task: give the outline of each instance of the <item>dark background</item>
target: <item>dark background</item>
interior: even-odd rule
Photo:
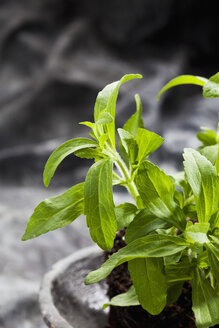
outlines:
[[[144,80],[130,82],[122,87],[117,110],[117,124],[121,126],[135,109],[134,94],[139,93],[143,101],[145,126],[149,129],[161,134],[166,140],[160,151],[152,159],[170,173],[183,167],[181,153],[184,147],[196,147],[198,143],[195,136],[201,125],[216,129],[218,106],[218,101],[202,99],[200,87],[186,86],[175,88],[164,95],[158,103],[155,95],[168,80],[180,74],[191,74],[209,77],[218,71],[219,48],[218,43],[218,17],[216,1],[188,0],[181,1],[167,0],[95,0],[91,1],[61,0],[0,0],[0,241],[0,271],[0,328],[23,328],[44,327],[39,315],[37,296],[40,278],[53,262],[79,248],[91,244],[84,227],[84,222],[74,223],[73,227],[49,234],[24,244],[19,241],[29,216],[35,206],[40,200],[62,191],[83,179],[88,166],[87,161],[70,156],[57,171],[48,192],[42,188],[42,173],[45,162],[51,152],[64,141],[75,136],[88,136],[87,127],[78,126],[78,122],[93,119],[93,108],[97,92],[107,84],[128,73],[142,73]]]

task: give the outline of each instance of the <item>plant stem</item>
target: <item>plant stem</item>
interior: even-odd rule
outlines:
[[[125,183],[128,190],[130,194],[131,194],[135,201],[136,201],[136,199],[139,195],[135,184],[132,178],[131,179],[131,174],[130,172],[123,161],[118,153],[117,152],[116,160],[117,166],[120,171],[124,177]]]
[[[137,188],[131,176],[131,171],[129,170],[124,162],[118,152],[113,150],[110,146],[106,144],[107,148],[107,150],[113,158],[115,162],[115,164],[119,171],[122,176],[122,178],[120,178],[120,180],[124,180],[124,184],[128,191],[134,199],[136,203],[136,200],[139,195]]]

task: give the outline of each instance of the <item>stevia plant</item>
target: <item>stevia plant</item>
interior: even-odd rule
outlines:
[[[67,141],[54,151],[47,161],[44,171],[44,185],[48,186],[58,166],[65,157],[72,153],[81,158],[94,159],[95,163],[89,169],[84,183],[77,184],[61,195],[47,199],[38,205],[31,216],[22,240],[33,238],[71,223],[82,214],[86,214],[86,220],[92,240],[105,251],[113,247],[116,231],[126,227],[125,241],[127,245],[109,258],[99,269],[88,274],[84,283],[91,284],[106,278],[114,268],[127,261],[133,285],[128,292],[114,297],[103,307],[140,305],[152,315],[158,315],[165,306],[176,301],[181,293],[183,284],[188,280],[192,286],[192,302],[197,328],[206,328],[219,323],[219,195],[219,154],[218,150],[219,133],[205,128],[197,136],[202,144],[197,150],[187,148],[184,152],[184,171],[170,176],[148,160],[148,156],[160,147],[164,139],[143,127],[141,98],[136,94],[136,111],[118,132],[119,138],[119,152],[115,144],[115,121],[116,103],[120,86],[125,82],[137,78],[141,78],[141,75],[125,75],[121,80],[108,85],[97,95],[94,111],[94,122],[81,122],[91,129],[90,138],[78,138]],[[171,81],[158,93],[158,98],[171,87],[182,84],[194,84],[202,86],[204,97],[219,97],[219,72],[209,79],[185,75]],[[124,203],[115,207],[113,199],[113,188],[116,184],[126,188],[133,199],[133,203]]]

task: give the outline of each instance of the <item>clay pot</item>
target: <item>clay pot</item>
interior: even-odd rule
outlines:
[[[93,285],[87,286],[84,285],[84,278],[89,272],[99,267],[103,262],[103,252],[96,247],[89,247],[79,251],[56,263],[51,270],[44,276],[41,287],[39,297],[40,306],[42,315],[48,327],[55,328],[102,328],[106,327],[107,317],[107,311],[102,311],[102,306],[107,300],[106,293],[107,287],[104,281]]]

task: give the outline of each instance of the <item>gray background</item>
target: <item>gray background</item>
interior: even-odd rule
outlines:
[[[43,166],[50,153],[62,142],[75,136],[88,136],[88,128],[77,125],[79,121],[92,120],[93,108],[97,92],[107,84],[127,73],[140,73],[144,76],[143,80],[131,82],[121,88],[117,110],[117,122],[118,126],[124,123],[135,107],[133,98],[135,93],[139,93],[142,99],[144,108],[144,120],[147,128],[161,134],[166,140],[160,151],[153,156],[153,160],[158,163],[169,173],[182,167],[181,153],[184,147],[198,145],[195,136],[201,126],[216,127],[218,107],[218,100],[206,100],[201,97],[201,88],[186,86],[177,88],[164,95],[160,102],[156,102],[156,94],[167,81],[179,74],[190,74],[210,76],[218,71],[218,20],[215,1],[208,2],[200,0],[189,1],[159,0],[95,0],[91,1],[61,0],[0,0],[0,244],[0,328],[24,328],[45,327],[39,314],[37,295],[41,278],[54,262],[77,249],[91,244],[83,217],[70,226],[28,242],[22,243],[20,239],[33,208],[43,199],[62,192],[72,185],[82,181],[88,168],[88,162],[72,156],[66,159],[57,171],[49,189],[43,188],[42,181]]]

